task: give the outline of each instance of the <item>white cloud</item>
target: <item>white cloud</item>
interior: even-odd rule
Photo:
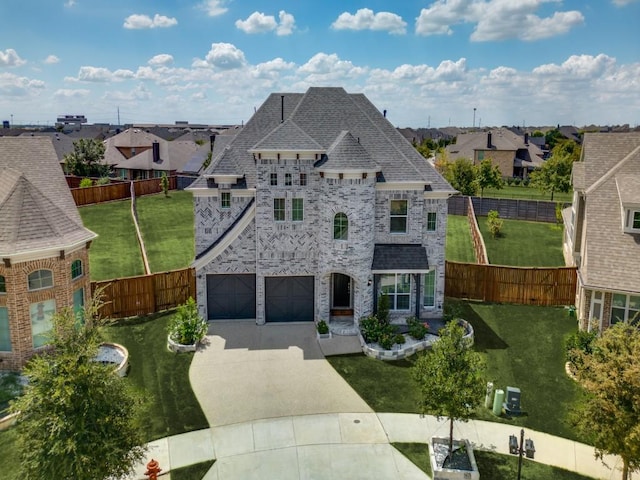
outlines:
[[[199,92],[194,93],[191,95],[191,99],[195,101],[200,101],[205,100],[207,99],[207,95],[206,92],[201,91]]]
[[[208,13],[206,15],[213,17],[221,15],[227,12],[228,9],[225,5],[227,0],[206,0],[199,6]]]
[[[108,69],[103,67],[83,66],[79,68],[78,77],[65,77],[64,81],[71,82],[80,82],[103,83],[115,82],[124,80],[134,78],[134,72],[126,69],[119,69],[112,72]]]
[[[48,55],[44,61],[45,64],[56,64],[60,62],[60,58],[55,55]]]
[[[152,97],[151,92],[142,84],[140,84],[133,89],[128,91],[108,91],[103,95],[103,99],[110,101],[129,101],[133,102],[143,100],[148,100]]]
[[[533,73],[542,77],[550,77],[563,78],[570,81],[574,80],[597,79],[605,75],[610,71],[615,68],[616,62],[615,58],[602,54],[596,56],[586,55],[573,55],[560,65],[554,64],[544,64],[533,69]]]
[[[334,82],[351,78],[352,79],[364,75],[368,70],[367,68],[355,66],[351,61],[342,60],[335,54],[318,53],[296,71],[306,77],[305,80],[310,83],[319,82],[325,84],[332,81]]]
[[[406,34],[406,22],[399,15],[388,12],[381,12],[375,13],[370,9],[364,8],[359,10],[354,14],[343,12],[331,26],[335,30],[364,30],[387,31],[392,34]]]
[[[621,7],[628,5],[635,2],[640,1],[640,0],[612,0],[615,5]]]
[[[20,58],[16,51],[14,49],[8,48],[3,53],[0,49],[0,67],[17,67],[22,65],[26,63],[26,61]]]
[[[54,97],[62,99],[83,98],[87,97],[91,94],[90,90],[84,89],[59,89],[54,92]]]
[[[168,54],[158,54],[151,58],[147,63],[152,66],[169,65],[173,64],[174,59],[172,55]]]
[[[422,9],[416,20],[416,33],[420,35],[453,34],[452,26],[459,24],[476,24],[475,28],[470,38],[474,41],[496,41],[515,38],[526,41],[532,41],[564,34],[574,27],[584,23],[584,17],[581,12],[575,10],[563,12],[557,11],[548,17],[541,17],[535,14],[544,3],[554,2],[557,0],[523,0],[515,2],[508,0],[438,0],[429,7]]]
[[[255,65],[252,70],[252,74],[255,78],[270,79],[277,79],[284,71],[293,70],[295,67],[295,63],[285,61],[279,57],[272,60]]]
[[[126,29],[142,29],[165,28],[177,25],[177,19],[168,17],[163,15],[155,14],[153,18],[143,14],[133,14],[126,18],[123,27]]]
[[[39,92],[45,88],[45,83],[40,80],[30,79],[26,77],[22,77],[9,73],[0,73],[0,92],[3,96],[10,97],[25,97],[39,94]]]
[[[76,5],[76,0],[67,0],[64,5],[66,7],[72,7]]]
[[[275,17],[264,13],[255,11],[245,20],[237,20],[234,25],[240,30],[248,34],[256,34],[276,31],[277,35],[283,36],[292,34],[295,24],[295,17],[283,10],[279,12],[279,18],[280,22],[276,21]]]
[[[243,52],[232,44],[226,43],[213,43],[210,50],[207,54],[205,58],[208,64],[223,70],[234,69],[243,67],[246,63],[245,57]]]

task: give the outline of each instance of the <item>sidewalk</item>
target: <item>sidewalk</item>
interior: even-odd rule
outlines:
[[[394,478],[405,480],[424,480],[429,478],[389,444],[393,442],[411,442],[426,443],[431,435],[448,436],[448,423],[429,416],[422,417],[416,414],[370,413],[340,413],[330,414],[292,416],[234,424],[191,432],[151,442],[144,464],[139,465],[133,478],[144,479],[145,464],[152,458],[156,459],[165,473],[177,468],[212,459],[217,460],[206,476],[206,480],[296,479],[311,478],[324,479],[347,478],[351,479]],[[535,445],[535,461],[555,466],[600,479],[619,479],[621,463],[611,456],[605,459],[610,469],[595,459],[593,447],[543,433],[525,429],[525,438],[531,438]],[[504,424],[480,421],[471,421],[467,423],[457,422],[454,427],[454,437],[470,439],[475,448],[508,454],[508,435],[519,435],[520,428]]]

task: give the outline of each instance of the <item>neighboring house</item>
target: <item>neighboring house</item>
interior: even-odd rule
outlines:
[[[74,151],[74,139],[63,133],[55,132],[37,132],[22,133],[21,137],[36,136],[41,136],[50,138],[53,145],[60,164],[64,169],[64,156]]]
[[[182,172],[183,168],[194,156],[200,150],[210,148],[206,146],[200,146],[191,140],[182,141],[182,140],[169,141],[140,129],[131,128],[109,138],[105,142],[105,156],[104,160],[113,170],[117,176],[125,180],[131,180],[163,177],[163,173],[169,176]]]
[[[72,307],[78,312],[90,297],[89,259],[88,255],[89,245],[96,235],[84,227],[60,166],[50,138],[36,136],[32,137],[4,137],[0,139],[0,370],[19,370],[33,354],[45,347],[48,332],[52,329],[51,316],[63,307]]]
[[[459,158],[465,158],[471,160],[474,164],[478,164],[486,158],[490,158],[494,165],[498,166],[503,177],[517,177],[526,178],[530,172],[543,164],[543,152],[539,147],[529,140],[529,135],[525,133],[524,138],[504,128],[482,132],[465,133],[457,136],[456,143],[447,146],[445,150],[449,161],[454,161]]]
[[[456,192],[362,94],[348,94],[341,88],[311,88],[305,93],[272,94],[189,189],[194,197],[196,257],[193,266],[196,271],[197,297],[201,313],[208,319],[255,319],[257,323],[326,320],[342,315],[352,321],[373,313],[381,291],[389,295],[392,318],[419,317],[441,317],[443,304],[447,199]]]
[[[564,252],[568,264],[578,266],[577,312],[581,327],[605,329],[612,324],[621,321],[627,322],[640,312],[640,132],[632,133],[588,133],[584,135],[581,161],[573,164],[573,180],[574,194],[572,207],[563,211],[565,223]]]

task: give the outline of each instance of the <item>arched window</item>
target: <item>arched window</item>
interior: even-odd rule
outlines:
[[[334,240],[348,240],[348,219],[346,214],[340,212],[335,215],[334,220]]]
[[[49,288],[53,287],[53,275],[51,270],[38,270],[28,275],[28,290],[37,290],[42,289]]]
[[[72,262],[71,267],[71,275],[72,279],[75,279],[83,275],[83,268],[82,261],[78,259]]]
[[[5,293],[6,293],[6,282],[5,277],[0,275],[0,294]]]

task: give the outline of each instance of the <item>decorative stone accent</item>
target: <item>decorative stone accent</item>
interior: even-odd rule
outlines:
[[[430,462],[433,474],[433,480],[479,480],[480,476],[471,444],[468,440],[453,440],[453,449],[463,450],[468,456],[468,469],[443,468],[442,464],[448,453],[449,438],[441,437],[432,437],[429,447]]]
[[[171,351],[175,353],[195,352],[197,349],[198,343],[187,345],[181,344],[176,342],[172,340],[170,336],[167,336],[167,348]]]

